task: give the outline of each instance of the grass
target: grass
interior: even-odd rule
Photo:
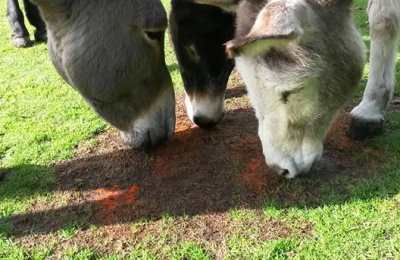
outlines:
[[[68,239],[74,237],[80,230],[81,232],[81,228],[80,228],[78,223],[74,221],[75,222],[68,223],[64,228],[60,229],[60,233],[63,238]]]
[[[210,242],[198,232],[196,239],[182,241],[176,238],[178,225],[192,220],[202,226],[200,218],[186,216],[182,219],[165,214],[161,219],[163,229],[147,235],[135,244],[128,244],[120,255],[101,255],[96,248],[72,246],[59,254],[54,251],[52,244],[27,250],[16,243],[13,237],[13,225],[6,220],[14,214],[25,212],[28,206],[37,200],[52,200],[51,188],[54,184],[55,176],[49,165],[74,157],[74,148],[80,141],[85,140],[94,147],[98,144],[91,137],[107,127],[84,102],[80,96],[57,75],[48,57],[45,44],[40,44],[28,49],[15,49],[10,42],[11,30],[4,15],[0,21],[0,167],[11,172],[6,181],[0,182],[0,259],[45,259],[52,258],[73,259],[214,259],[213,250],[218,244]],[[370,172],[368,179],[355,181],[350,178],[332,179],[324,185],[319,206],[310,208],[301,203],[294,205],[285,204],[278,198],[274,201],[267,201],[262,209],[233,209],[225,213],[233,231],[226,236],[224,258],[231,259],[400,259],[400,114],[388,113],[386,134],[371,140],[372,146],[378,148],[389,161],[376,172]],[[276,219],[281,227],[286,223],[292,230],[301,230],[305,223],[311,223],[314,227],[308,234],[294,232],[292,236],[262,239],[265,228],[260,226],[267,219]],[[369,39],[365,12],[367,0],[355,0],[354,17],[368,47]],[[171,49],[167,43],[166,60],[177,92],[183,89],[176,60]],[[69,239],[83,231],[76,220],[59,231],[63,238]],[[131,224],[132,232],[151,226],[154,221],[145,219]],[[361,155],[351,155],[360,163],[373,159],[374,153],[366,151]],[[302,183],[310,180],[299,179],[288,183],[284,188],[291,189],[301,187]],[[357,96],[361,96],[367,80],[368,63]],[[344,186],[347,192],[345,196],[335,190],[338,185]],[[6,14],[5,1],[0,3],[0,13]],[[396,73],[396,80],[400,82],[400,69]],[[396,93],[399,93],[400,84],[396,83]],[[164,1],[168,9],[169,2]]]
[[[169,252],[171,259],[177,259],[175,260],[183,259],[204,260],[208,259],[212,259],[211,255],[205,251],[201,245],[195,243],[189,242],[185,242],[176,247],[173,247],[168,250],[171,252]]]

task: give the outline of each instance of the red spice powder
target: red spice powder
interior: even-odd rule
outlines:
[[[338,118],[332,125],[327,135],[326,140],[327,143],[332,145],[332,147],[340,151],[350,151],[355,148],[355,142],[346,136],[346,131],[348,127],[348,124],[345,119],[341,118]]]
[[[261,166],[262,166],[264,162],[264,158],[261,156],[256,156],[258,157],[251,158],[250,162],[247,164],[246,168],[242,171],[241,178],[242,181],[257,191],[261,191],[263,189],[264,183],[264,179],[263,177],[265,173],[264,172]]]
[[[131,204],[135,202],[135,196],[139,189],[139,185],[135,184],[130,187],[122,194],[125,203]]]
[[[129,204],[133,204],[136,200],[135,201],[135,197],[139,189],[139,185],[134,184],[127,189],[123,191],[121,191],[118,185],[114,185],[110,188],[112,189],[100,188],[93,191],[96,194],[93,199],[99,202],[101,206],[101,211],[104,217],[104,222],[111,222],[116,220],[118,207]]]

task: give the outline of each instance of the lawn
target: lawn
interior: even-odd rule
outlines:
[[[115,129],[106,125],[84,102],[80,96],[58,76],[49,59],[46,44],[39,44],[27,49],[15,49],[9,40],[11,30],[6,17],[6,8],[4,0],[0,5],[0,59],[0,170],[8,173],[0,183],[0,259],[240,259],[400,259],[400,115],[398,106],[391,105],[386,115],[384,135],[344,148],[337,138],[329,138],[321,170],[328,173],[288,181],[279,179],[269,171],[259,158],[260,146],[254,130],[256,123],[246,95],[233,95],[227,98],[228,116],[215,131],[204,131],[191,127],[152,154],[133,152],[120,145]],[[181,101],[183,89],[176,60],[166,39],[166,58],[177,94],[178,104],[178,122],[187,122]],[[354,17],[368,47],[369,40],[366,10],[367,0],[355,0]],[[366,69],[358,91],[347,107],[347,111],[361,98],[368,76]],[[398,55],[396,94],[397,99],[400,89],[400,55]],[[214,149],[230,147],[236,152],[227,151],[225,155],[213,154]],[[109,206],[115,214],[111,218],[99,218]],[[124,195],[136,196],[136,183],[140,183],[140,193],[135,200]],[[332,135],[343,137],[344,128],[340,128]],[[114,205],[114,198],[123,201],[121,208]],[[194,140],[200,140],[204,146],[189,145]],[[114,183],[122,186],[127,183],[131,186],[118,190]],[[244,150],[255,154],[251,157],[243,157]],[[244,122],[234,122],[239,114]],[[173,148],[179,153],[166,153]],[[169,2],[164,0],[165,7],[169,9]],[[250,129],[242,133],[241,127]],[[234,131],[241,134],[239,139]]]

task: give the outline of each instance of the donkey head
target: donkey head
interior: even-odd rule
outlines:
[[[122,138],[127,144],[137,148],[151,148],[173,134],[175,125],[175,105],[174,94],[171,79],[164,60],[164,35],[167,25],[167,16],[164,8],[159,0],[136,1],[126,0],[113,1],[105,0],[92,1],[88,0],[73,1],[69,0],[32,0],[40,9],[48,29],[49,52],[55,67],[60,75],[83,96],[87,103],[105,120],[120,130]]]
[[[209,127],[215,125],[224,117],[225,111],[225,105],[224,105],[226,85],[230,74],[233,68],[233,61],[226,57],[224,43],[234,37],[234,14],[225,12],[217,7],[190,3],[185,0],[173,0],[172,5],[170,19],[170,26],[171,36],[175,52],[178,60],[186,94],[186,98],[185,102],[188,114],[191,120],[200,127]]]
[[[364,61],[364,47],[360,36],[351,21],[351,0],[275,0],[269,1],[247,0],[239,8],[237,16],[237,25],[236,38],[226,44],[228,54],[235,58],[237,67],[245,82],[259,122],[259,135],[262,142],[264,156],[268,165],[286,178],[293,178],[299,174],[309,172],[321,157],[323,148],[323,140],[332,122],[343,104],[351,95],[361,78]]]

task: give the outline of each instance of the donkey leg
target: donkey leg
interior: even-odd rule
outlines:
[[[350,112],[350,124],[348,132],[348,136],[354,139],[363,139],[383,132],[383,113],[392,97],[394,92],[395,70],[397,52],[400,33],[400,3],[396,0],[380,0],[376,1],[370,0],[368,7],[368,12],[370,27],[371,45],[369,79],[361,103]]]
[[[7,14],[8,20],[12,28],[12,32],[11,41],[14,46],[19,47],[28,47],[32,45],[32,43],[29,38],[29,34],[24,24],[24,19],[23,14],[19,6],[18,1],[19,0],[7,0]]]
[[[35,33],[34,34],[35,39],[39,42],[43,42],[47,41],[47,35],[46,26],[40,14],[38,7],[30,2],[29,0],[24,0],[23,3],[24,1],[25,10],[27,18],[31,25],[33,25],[36,29]]]

